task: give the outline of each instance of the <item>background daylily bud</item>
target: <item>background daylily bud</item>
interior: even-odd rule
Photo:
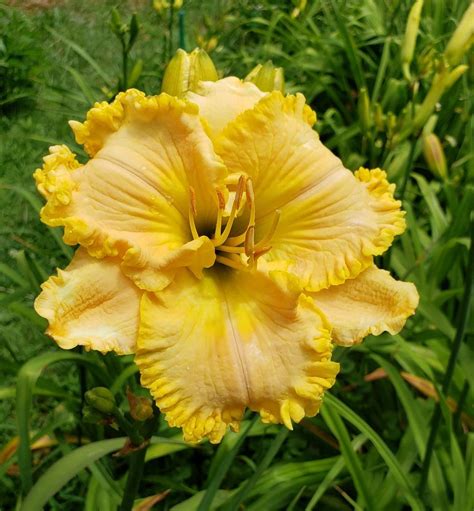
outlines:
[[[372,125],[372,122],[369,96],[366,88],[362,88],[359,93],[358,108],[359,118],[363,132],[364,134],[368,134]]]
[[[165,71],[162,84],[162,91],[174,96],[181,96],[189,91],[195,91],[200,81],[216,81],[218,77],[217,71],[209,55],[202,49],[196,48],[190,54],[179,48],[169,63]]]
[[[153,414],[152,402],[149,398],[142,396],[137,396],[127,389],[127,398],[129,403],[130,409],[130,414],[134,420],[141,421],[145,421],[150,418]]]
[[[115,399],[113,395],[110,390],[104,387],[95,387],[85,393],[85,399],[88,405],[94,409],[105,414],[109,414],[113,413],[116,407]]]
[[[95,424],[99,423],[103,420],[104,416],[99,412],[90,406],[86,404],[83,408],[83,415],[82,415],[84,422],[91,424]]]
[[[423,136],[423,153],[428,166],[432,173],[444,179],[447,177],[447,166],[444,151],[441,143],[436,134],[432,133]]]
[[[411,81],[410,66],[413,59],[414,51],[419,28],[421,11],[423,6],[423,0],[417,0],[413,5],[410,11],[407,22],[405,35],[401,49],[402,70],[404,75],[407,80]]]
[[[474,42],[474,4],[472,2],[464,14],[460,22],[448,43],[444,54],[449,64],[454,65],[458,63]]]
[[[377,131],[383,131],[384,129],[385,123],[385,119],[382,108],[381,104],[377,102],[374,106],[374,123],[376,127]]]
[[[253,68],[251,72],[245,77],[245,81],[249,81],[255,84],[262,92],[270,92],[276,90],[283,92],[285,87],[283,69],[278,67],[274,67],[272,61],[268,61],[264,64],[259,64]]]

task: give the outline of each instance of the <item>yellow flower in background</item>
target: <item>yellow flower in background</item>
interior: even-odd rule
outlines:
[[[69,266],[46,282],[35,304],[38,313],[49,320],[48,333],[65,349],[80,345],[103,352],[134,353],[144,387],[148,387],[170,425],[183,428],[185,440],[220,442],[228,426],[237,430],[246,407],[259,413],[264,422],[281,423],[292,429],[292,423],[317,413],[325,390],[333,386],[339,365],[331,360],[332,344],[352,345],[371,333],[398,332],[417,306],[418,296],[413,284],[396,281],[385,271],[375,268],[372,258],[386,251],[395,237],[405,229],[403,214],[383,171],[360,169],[353,175],[322,143],[312,127],[316,117],[301,94],[284,96],[280,91],[263,93],[255,84],[232,77],[202,83],[179,99],[164,93],[150,97],[134,89],[118,95],[113,104],[99,103],[89,111],[85,123],[70,122],[75,135],[91,158],[82,165],[65,146],[54,146],[35,176],[38,188],[47,200],[41,219],[50,226],[65,226],[65,243],[81,245]]]

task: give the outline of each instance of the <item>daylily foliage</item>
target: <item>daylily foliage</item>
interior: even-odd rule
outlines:
[[[48,333],[66,350],[79,345],[103,352],[134,353],[144,387],[148,387],[170,425],[182,427],[186,440],[220,442],[228,426],[236,430],[246,408],[259,412],[264,422],[282,423],[291,429],[293,423],[318,412],[324,391],[333,385],[340,365],[330,360],[333,343],[350,346],[370,334],[397,333],[417,307],[418,297],[414,284],[396,281],[386,271],[375,268],[373,258],[385,252],[405,227],[404,216],[382,169],[348,171],[334,154],[323,145],[312,126],[317,118],[301,94],[284,96],[280,91],[263,92],[253,83],[230,77],[215,81],[203,81],[179,98],[164,93],[150,97],[135,89],[119,94],[113,103],[96,103],[83,123],[70,121],[77,140],[91,157],[82,165],[66,146],[54,146],[35,175],[38,188],[47,201],[41,219],[50,226],[65,226],[65,243],[81,245],[69,266],[47,281],[35,305],[38,313],[49,320]]]

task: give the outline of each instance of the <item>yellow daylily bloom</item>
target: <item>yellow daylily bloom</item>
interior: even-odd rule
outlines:
[[[316,117],[301,94],[285,96],[279,91],[264,93],[253,84],[230,77],[214,82],[203,82],[181,99],[164,94],[148,97],[134,89],[118,95],[114,103],[95,104],[84,123],[70,122],[78,142],[83,144],[91,159],[82,165],[65,146],[52,147],[42,168],[35,173],[38,188],[47,201],[41,216],[46,224],[65,226],[65,242],[81,246],[70,266],[46,282],[35,304],[37,312],[50,321],[48,332],[64,349],[79,345],[105,352],[134,353],[144,387],[148,387],[170,425],[181,427],[186,440],[219,442],[229,426],[236,431],[246,407],[259,413],[263,421],[289,426],[317,413],[325,391],[334,384],[339,365],[330,359],[333,344],[352,345],[367,335],[399,331],[419,300],[414,285],[395,281],[387,272],[374,268],[373,257],[384,252],[405,227],[403,214],[383,171],[360,169],[353,175],[322,143],[312,127]]]

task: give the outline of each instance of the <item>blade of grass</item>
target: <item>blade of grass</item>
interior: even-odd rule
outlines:
[[[252,475],[232,498],[228,504],[222,508],[227,511],[236,511],[248,495],[255,485],[262,474],[269,466],[285,440],[287,438],[289,431],[285,428],[281,428],[277,435],[273,440],[264,456],[253,475]]]
[[[380,436],[371,426],[347,406],[333,395],[329,394],[325,398],[325,402],[324,406],[331,406],[346,420],[354,426],[370,440],[393,474],[397,481],[400,487],[404,489],[406,498],[414,511],[421,511],[425,509],[424,506],[415,492],[409,480],[392,452]]]
[[[69,352],[53,352],[40,355],[27,361],[21,368],[18,374],[16,389],[16,412],[18,433],[20,438],[18,453],[18,460],[23,491],[27,492],[31,489],[33,481],[32,472],[32,462],[30,446],[30,413],[34,388],[39,377],[44,369],[51,364],[62,361],[74,361],[82,363],[94,363],[82,355]]]
[[[369,485],[364,476],[365,472],[356,453],[353,449],[348,431],[336,410],[330,407],[322,407],[321,412],[323,419],[336,438],[338,439],[342,455],[346,465],[351,475],[358,494],[362,501],[361,506],[365,509],[372,510],[376,509],[372,494],[369,490]]]
[[[219,463],[212,472],[212,476],[209,480],[206,492],[199,504],[196,511],[209,511],[215,496],[218,491],[219,487],[244,441],[249,432],[252,427],[258,420],[258,415],[255,415],[237,435],[226,435],[224,442],[220,447],[216,455],[217,457],[221,452],[225,455],[219,457]],[[227,449],[227,444],[229,443],[233,444],[230,449]]]
[[[99,441],[77,448],[54,463],[38,480],[26,497],[21,506],[20,511],[41,511],[48,502],[51,497],[55,495],[64,485],[86,467],[104,456],[123,447],[126,440],[125,436],[117,438]]]
[[[91,65],[91,66],[104,81],[108,86],[112,86],[112,81],[103,70],[102,68],[96,60],[90,56],[88,52],[81,47],[76,43],[56,31],[50,27],[45,27],[50,33],[61,41],[66,44],[74,51],[87,62]]]

